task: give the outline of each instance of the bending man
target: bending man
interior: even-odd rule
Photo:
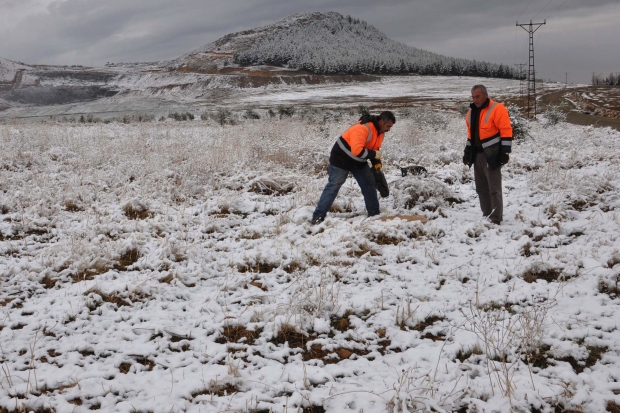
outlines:
[[[351,173],[360,187],[363,195],[367,212],[370,217],[380,213],[378,196],[373,175],[368,164],[369,159],[373,166],[380,165],[381,153],[380,149],[385,133],[389,131],[396,121],[393,113],[389,111],[384,111],[379,116],[365,115],[360,119],[359,123],[349,128],[336,142],[331,150],[328,182],[322,193],[312,218],[312,224],[321,223],[325,218],[347,177]]]
[[[508,112],[504,105],[489,99],[485,85],[475,85],[471,91],[473,101],[466,116],[466,121],[468,132],[468,139],[464,152],[463,163],[468,166],[474,165],[475,185],[483,215],[491,220],[494,224],[499,225],[503,219],[503,208],[501,166],[508,162],[513,138],[511,125]]]

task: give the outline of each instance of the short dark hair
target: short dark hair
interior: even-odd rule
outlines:
[[[477,84],[472,87],[471,92],[473,93],[474,90],[479,89],[484,94],[488,94],[487,90],[485,86],[481,84]]]
[[[384,122],[391,121],[392,123],[396,123],[395,115],[390,111],[382,111],[379,116],[379,120],[383,120]]]

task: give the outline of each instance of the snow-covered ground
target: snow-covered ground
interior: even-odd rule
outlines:
[[[192,112],[198,116],[204,112],[214,112],[221,108],[227,108],[234,111],[243,111],[249,108],[269,109],[282,105],[293,105],[297,107],[338,108],[350,108],[360,104],[369,106],[382,105],[391,108],[432,104],[444,108],[456,108],[460,103],[469,101],[469,91],[472,85],[483,82],[494,97],[513,98],[519,97],[520,83],[514,80],[464,77],[418,76],[377,76],[378,81],[354,81],[347,83],[332,83],[327,76],[322,84],[290,84],[291,77],[287,80],[280,76],[273,76],[261,87],[239,87],[247,76],[212,75],[161,72],[122,67],[107,69],[99,81],[74,80],[70,82],[61,76],[44,79],[42,86],[59,87],[65,83],[75,86],[103,86],[121,91],[114,96],[87,101],[43,106],[27,105],[16,105],[0,112],[0,121],[11,122],[15,119],[42,121],[50,118],[77,117],[90,114],[104,119],[121,118],[125,115],[150,114],[157,118],[176,112]],[[551,83],[543,86],[548,90],[562,87]]]
[[[326,180],[327,155],[336,137],[357,117],[261,119],[223,127],[204,121],[82,125],[36,124],[0,126],[0,273],[0,410],[75,412],[366,412],[500,412],[603,411],[620,406],[620,302],[617,297],[620,256],[618,198],[620,135],[612,130],[561,124],[543,129],[540,122],[531,125],[532,138],[517,145],[504,171],[505,221],[500,227],[490,224],[480,215],[471,171],[461,164],[466,125],[459,116],[417,108],[400,117],[384,144],[391,197],[382,200],[383,216],[422,214],[428,223],[366,218],[359,187],[351,180],[342,189],[336,203],[339,210],[317,227],[307,223]],[[396,165],[421,164],[428,168],[428,176],[402,176]]]

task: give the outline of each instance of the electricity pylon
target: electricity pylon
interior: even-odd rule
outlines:
[[[530,24],[520,24],[516,21],[516,25],[521,27],[529,33],[529,59],[528,82],[528,117],[532,119],[532,111],[533,113],[533,118],[536,118],[536,84],[535,79],[534,56],[533,33],[546,23],[546,18],[543,23],[534,23],[530,20]]]

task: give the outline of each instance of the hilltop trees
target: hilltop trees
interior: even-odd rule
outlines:
[[[519,75],[508,66],[444,56],[424,50],[411,47],[390,39],[371,25],[349,16],[344,17],[336,13],[327,13],[320,19],[316,19],[305,25],[286,25],[275,27],[269,35],[253,44],[249,49],[235,53],[234,58],[235,62],[242,65],[275,65],[298,69],[303,69],[322,74],[353,74],[366,73],[389,74],[417,73],[428,75],[453,75],[515,78]]]

